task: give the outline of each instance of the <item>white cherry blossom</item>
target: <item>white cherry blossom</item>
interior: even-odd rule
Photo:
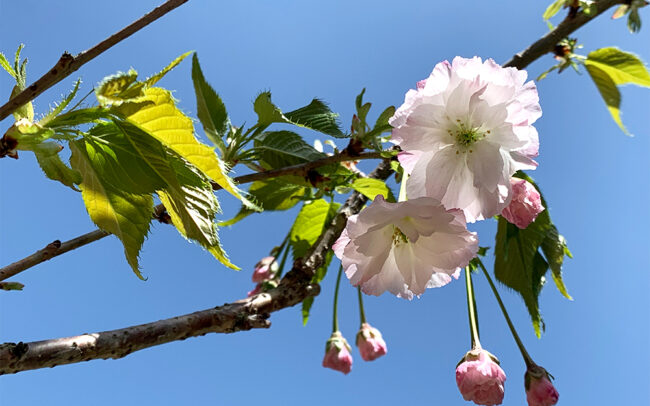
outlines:
[[[537,131],[532,125],[541,115],[536,86],[532,81],[526,82],[527,73],[513,68],[503,68],[490,59],[483,62],[478,56],[470,59],[456,57],[451,64],[447,61],[437,64],[430,76],[406,94],[404,103],[390,120],[393,129],[391,141],[401,147],[402,151],[398,157],[403,167],[411,175],[407,183],[408,198],[429,197],[437,199],[448,209],[456,208],[464,210],[467,221],[472,222],[499,214],[509,203],[511,189],[510,178],[517,170],[536,169],[537,163],[532,159],[538,155],[539,144]]]
[[[477,252],[478,242],[476,234],[468,231],[463,213],[459,210],[446,210],[437,200],[430,198],[419,198],[397,203],[389,203],[379,194],[370,206],[366,208],[359,214],[350,217],[344,230],[332,249],[341,261],[346,275],[354,286],[360,286],[365,294],[379,295],[387,290],[399,297],[412,299],[414,295],[419,296],[428,288],[443,286],[451,281],[451,276],[458,277],[461,268],[467,265]]]

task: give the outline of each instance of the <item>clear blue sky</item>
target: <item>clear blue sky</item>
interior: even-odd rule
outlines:
[[[406,91],[428,75],[436,62],[459,55],[490,57],[501,63],[547,32],[540,16],[549,1],[352,1],[191,1],[96,59],[36,101],[37,112],[43,112],[81,76],[84,94],[105,75],[133,67],[146,77],[185,51],[197,50],[207,79],[222,96],[235,124],[255,122],[251,101],[260,90],[271,89],[277,105],[290,109],[306,104],[313,97],[325,98],[348,126],[355,96],[363,86],[376,109],[400,104]],[[536,123],[542,144],[538,170],[532,174],[544,190],[553,220],[566,237],[575,257],[565,265],[565,282],[576,301],[568,302],[549,282],[539,299],[548,330],[537,341],[521,299],[502,288],[503,297],[533,358],[555,375],[562,405],[649,404],[649,253],[650,93],[647,89],[623,88],[623,118],[634,138],[625,137],[615,126],[589,77],[568,71],[559,76],[554,73],[538,85],[544,116]],[[365,300],[369,321],[382,331],[390,349],[387,356],[371,363],[363,362],[355,349],[353,371],[348,376],[320,367],[324,345],[329,333],[334,272],[328,274],[307,328],[301,326],[299,307],[273,314],[271,330],[204,336],[141,351],[120,360],[100,360],[0,377],[0,405],[134,404],[176,405],[181,404],[255,405],[263,401],[277,405],[381,403],[464,405],[454,381],[454,367],[470,345],[462,283],[456,282],[409,302],[387,295]],[[30,341],[112,329],[200,310],[237,299],[251,289],[250,274],[255,263],[283,238],[295,212],[253,215],[232,229],[221,229],[221,238],[232,259],[244,269],[238,273],[224,268],[198,247],[184,241],[171,226],[154,225],[140,258],[148,282],[139,281],[127,266],[118,240],[111,237],[38,266],[14,278],[27,286],[23,292],[0,293],[0,341]],[[64,50],[74,53],[86,49],[154,7],[159,1],[57,2],[0,0],[0,50],[11,56],[20,42],[29,58],[28,75],[32,81],[48,69]],[[0,265],[25,257],[55,239],[67,240],[94,228],[77,193],[44,178],[31,154],[21,153],[20,160],[0,159]],[[483,345],[500,358],[508,376],[504,405],[524,405],[523,363],[484,279],[475,278]],[[614,44],[650,60],[648,20],[639,35],[628,34],[624,20],[610,21],[611,12],[576,33],[586,52]],[[195,104],[188,60],[167,76],[161,84],[174,90],[182,108],[195,117]],[[353,288],[343,283],[340,315],[343,334],[352,342],[359,323]],[[490,221],[476,225],[482,245],[493,245],[495,223]],[[529,67],[532,78],[555,62],[548,55]],[[237,212],[238,202],[220,192],[226,218]],[[0,92],[6,99],[11,89],[9,75],[1,75]],[[11,121],[6,119],[0,126],[4,133]]]

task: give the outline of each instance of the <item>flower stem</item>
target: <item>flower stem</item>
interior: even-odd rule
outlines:
[[[486,269],[484,265],[480,259],[478,259],[479,264],[482,270],[488,281],[497,301],[506,320],[513,337],[515,340],[525,362],[527,367],[531,367],[535,364],[530,356],[527,351],[514,327],[514,326],[505,307],[493,281],[490,275]]]
[[[277,262],[277,258],[284,249],[284,253],[281,260],[279,264],[279,268],[277,273],[276,276],[278,278],[281,276],[287,259],[288,253],[290,249],[289,244],[288,244],[291,233],[291,229],[290,229],[280,246],[280,247],[277,253],[275,262]]]
[[[402,179],[400,187],[399,197],[398,198],[398,202],[402,202],[407,200],[406,185],[407,179],[408,181],[409,176],[405,171],[402,175]]]
[[[365,313],[364,308],[363,302],[361,289],[359,285],[358,289],[358,298],[360,314],[360,322],[362,325],[367,322],[366,321]]]
[[[479,330],[477,318],[477,314],[473,286],[471,278],[471,271],[469,265],[465,269],[466,283],[468,314],[471,336],[471,345],[472,349],[480,349],[481,347],[479,336]]]
[[[332,331],[334,332],[339,331],[338,318],[337,314],[338,298],[340,283],[341,276],[342,272],[342,263],[339,267],[335,289],[334,297],[333,312],[333,327]]]

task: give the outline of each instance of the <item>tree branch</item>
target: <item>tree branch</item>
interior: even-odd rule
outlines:
[[[359,212],[368,199],[355,191],[347,200],[325,231],[304,257],[297,260],[290,271],[284,276],[277,288],[245,299],[214,308],[159,321],[120,329],[71,337],[24,343],[7,343],[0,345],[0,375],[97,359],[121,358],[135,351],[170,342],[211,333],[229,333],[257,328],[268,328],[270,313],[300,303],[307,297],[317,295],[320,291],[319,286],[310,284],[311,279],[317,269],[325,263],[325,256],[341,233],[347,221],[348,217]],[[385,180],[392,172],[389,160],[384,160],[369,176],[375,178]]]
[[[45,91],[53,86],[77,70],[82,66],[102,53],[146,26],[188,1],[189,0],[169,0],[164,3],[131,24],[87,50],[73,56],[65,51],[55,65],[44,75],[6,103],[0,107],[0,121],[7,117],[21,106],[29,102]]]
[[[0,269],[0,281],[5,280],[17,274],[52,258],[106,237],[111,234],[102,230],[98,229],[62,243],[58,240],[53,241],[44,248],[25,258],[15,262]],[[372,159],[378,159],[382,158],[380,153],[376,152],[367,152],[356,155],[351,155],[345,151],[343,152],[317,160],[301,164],[278,169],[249,174],[240,176],[233,179],[236,183],[241,184],[283,176],[290,175],[306,176],[309,171],[330,164],[353,160]],[[159,219],[164,210],[164,206],[160,204],[154,208],[154,217]],[[217,184],[213,182],[213,189],[218,190],[223,189]]]
[[[595,5],[597,10],[591,15],[587,15],[583,12],[578,13],[575,17],[568,16],[554,29],[527,48],[513,56],[510,60],[503,65],[505,67],[514,67],[518,69],[523,69],[540,57],[547,53],[552,52],[555,45],[561,40],[601,14],[614,5],[625,3],[625,0],[598,0]]]

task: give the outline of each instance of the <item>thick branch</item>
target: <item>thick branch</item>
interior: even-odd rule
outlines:
[[[214,308],[155,322],[115,330],[64,338],[25,343],[7,343],[0,345],[0,374],[5,374],[97,359],[121,358],[135,351],[170,342],[211,333],[229,333],[256,328],[266,328],[270,326],[268,318],[272,312],[298,304],[308,297],[317,295],[320,290],[319,286],[310,284],[311,278],[317,269],[325,263],[325,256],[341,233],[349,216],[359,212],[368,199],[356,192],[351,195],[327,228],[305,257],[296,261],[291,269],[283,278],[277,288],[239,301]],[[386,179],[392,172],[389,161],[385,159],[370,176],[379,179]]]
[[[554,47],[558,42],[613,6],[619,4],[625,3],[625,0],[600,0],[596,2],[596,12],[590,15],[581,12],[574,17],[568,16],[554,29],[545,35],[526,49],[513,56],[514,57],[503,65],[506,67],[514,67],[519,69],[523,69],[543,55],[547,53],[552,52]]]
[[[45,91],[53,86],[105,51],[161,17],[174,9],[187,2],[189,0],[169,0],[153,10],[128,26],[97,44],[93,47],[74,56],[66,52],[62,54],[59,60],[50,70],[20,93],[8,101],[7,103],[0,107],[0,121],[8,116],[21,106],[29,102]]]
[[[68,241],[61,243],[58,239],[49,244],[44,248],[25,258],[15,262],[0,269],[0,281],[5,280],[21,272],[50,259],[108,236],[110,233],[97,229]],[[304,176],[311,170],[331,164],[345,161],[367,159],[377,159],[381,158],[380,153],[372,152],[368,152],[353,156],[344,151],[338,154],[306,163],[273,170],[244,175],[234,178],[235,183],[241,184],[283,176],[290,175]],[[154,217],[159,218],[164,211],[164,206],[160,205],[155,206]],[[213,183],[213,190],[220,190],[221,186]]]

